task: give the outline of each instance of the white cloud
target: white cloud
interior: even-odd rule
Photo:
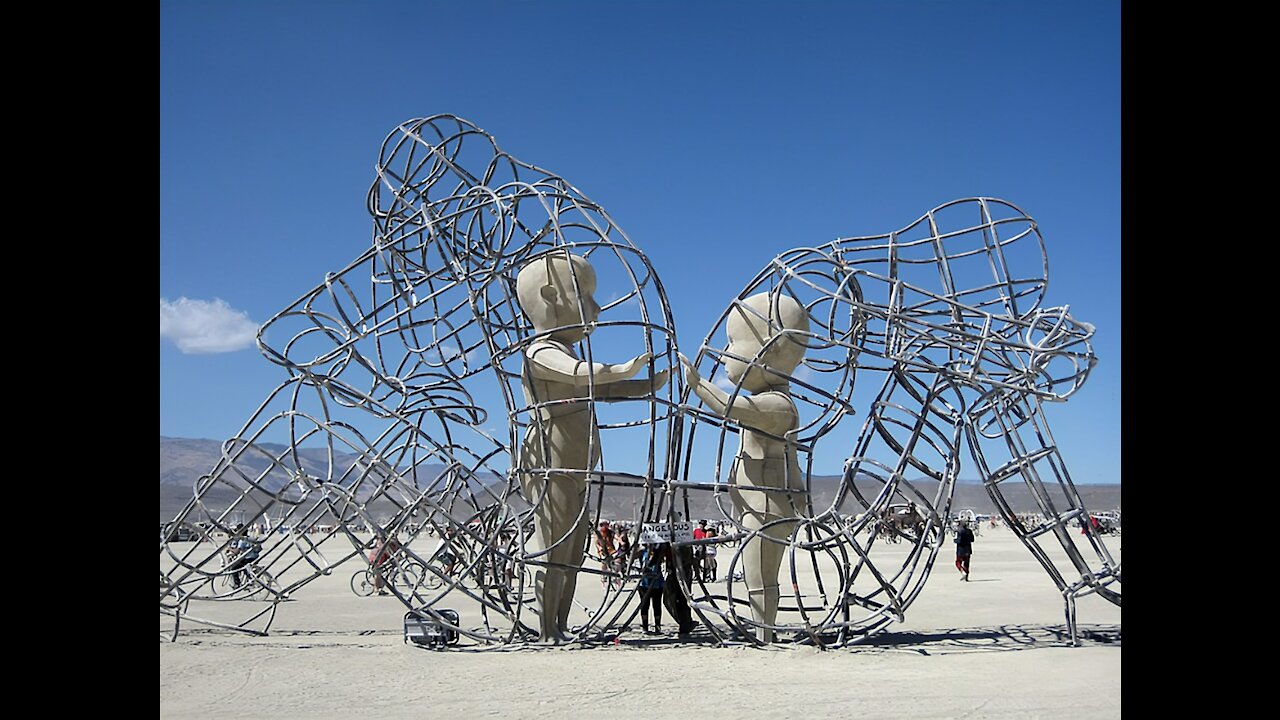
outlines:
[[[249,319],[247,313],[233,309],[225,301],[216,298],[212,301],[196,300],[180,297],[175,302],[160,298],[160,337],[169,339],[185,354],[206,354],[230,352],[253,346],[259,325]]]

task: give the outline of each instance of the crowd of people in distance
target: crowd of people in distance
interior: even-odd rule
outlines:
[[[640,558],[643,548],[637,528],[621,521],[601,520],[595,532],[595,542],[596,556],[601,560],[602,584],[614,583],[614,587],[620,587],[627,578],[636,577],[641,567]],[[700,520],[693,532],[693,544],[690,557],[685,564],[689,569],[691,580],[713,582],[718,579],[718,564],[717,560],[719,544],[714,541],[722,535],[722,530],[718,522],[709,524],[707,520]]]
[[[643,632],[648,635],[661,635],[664,609],[675,622],[679,636],[687,636],[696,626],[685,592],[676,583],[688,589],[693,581],[712,582],[718,578],[718,543],[713,541],[721,535],[721,528],[702,519],[693,531],[694,544],[681,544],[675,547],[670,542],[643,543],[637,528],[619,521],[601,520],[595,531],[596,556],[600,558],[602,584],[618,590],[630,579],[636,579],[641,602],[640,611]]]

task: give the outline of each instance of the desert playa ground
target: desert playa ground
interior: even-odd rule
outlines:
[[[290,601],[281,604],[268,637],[185,623],[176,642],[167,641],[172,619],[161,616],[159,709],[161,718],[348,718],[493,717],[516,718],[840,717],[981,718],[1114,718],[1121,714],[1121,614],[1119,608],[1092,595],[1079,602],[1080,646],[1071,646],[1066,636],[1062,599],[1046,573],[1009,530],[984,528],[974,547],[972,582],[961,583],[944,546],[927,584],[904,618],[856,646],[833,650],[787,645],[765,648],[716,645],[703,628],[688,639],[643,636],[638,628],[622,633],[617,644],[561,647],[492,647],[465,641],[447,652],[435,652],[403,642],[404,606],[394,597],[356,597],[348,584],[356,566],[352,561],[302,587]],[[1111,556],[1120,561],[1120,537],[1107,538]],[[579,593],[589,593],[597,579],[585,578]]]

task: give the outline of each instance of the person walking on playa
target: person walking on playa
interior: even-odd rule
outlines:
[[[975,537],[966,520],[961,520],[955,537],[956,551],[956,567],[963,574],[961,580],[969,581],[970,561],[972,553],[972,547]]]

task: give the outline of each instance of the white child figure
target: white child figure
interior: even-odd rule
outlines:
[[[740,446],[730,472],[732,488],[730,494],[745,529],[758,530],[769,523],[795,517],[805,488],[794,442],[788,435],[799,427],[799,413],[790,393],[791,374],[802,360],[806,349],[801,335],[810,329],[806,310],[790,296],[764,293],[749,297],[731,309],[725,326],[729,341],[724,360],[727,375],[743,391],[731,399],[725,391],[700,377],[693,363],[681,355],[687,383],[711,411],[741,426]],[[754,621],[766,626],[775,624],[779,598],[778,573],[792,526],[784,521],[762,532],[770,539],[755,537],[743,546],[744,576]],[[766,627],[757,635],[762,642],[773,642],[774,632]]]
[[[590,529],[583,510],[586,504],[587,476],[600,460],[600,439],[591,400],[607,398],[647,398],[666,383],[668,372],[663,371],[646,380],[629,380],[650,362],[651,352],[618,365],[579,360],[572,347],[591,333],[601,309],[594,299],[596,273],[587,260],[566,251],[547,254],[528,263],[518,272],[516,288],[518,303],[538,335],[526,349],[521,383],[530,411],[529,428],[518,452],[518,474],[527,499],[537,504],[534,513],[534,538],[537,551],[552,549],[540,558],[551,564],[535,574],[535,595],[539,609],[541,642],[556,643],[567,641],[568,619]]]

